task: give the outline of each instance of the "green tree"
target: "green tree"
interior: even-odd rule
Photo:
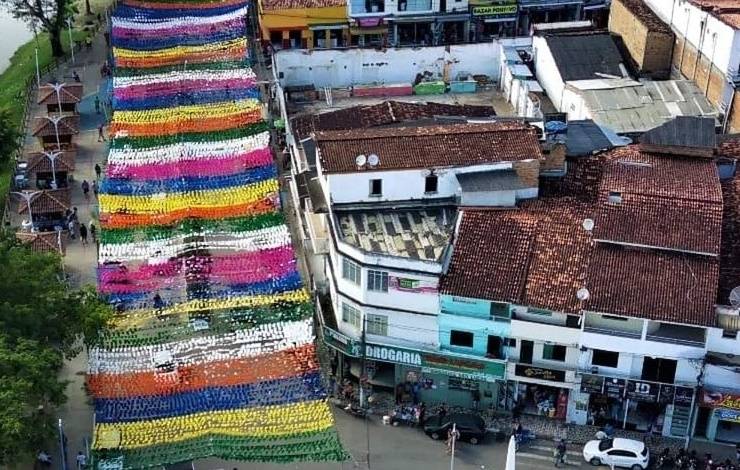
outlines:
[[[83,342],[92,346],[105,331],[112,313],[109,307],[99,300],[93,289],[87,288],[77,291],[69,290],[63,280],[58,255],[36,253],[21,245],[7,234],[1,234],[0,239],[0,272],[6,273],[0,277],[0,465],[15,462],[20,455],[36,452],[54,434],[53,409],[65,402],[65,383],[57,378],[65,357],[71,357],[80,352]]]
[[[0,109],[0,165],[7,163],[18,147],[18,139],[20,135],[18,130],[13,124],[9,111],[5,109]]]
[[[75,11],[74,0],[0,0],[16,18],[22,19],[32,24],[40,24],[42,28],[48,32],[52,50],[53,57],[61,57],[65,54],[62,48],[61,35],[66,25],[66,21],[72,17]]]

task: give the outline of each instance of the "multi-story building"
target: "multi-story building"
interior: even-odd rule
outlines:
[[[347,47],[350,41],[349,28],[345,0],[260,0],[258,4],[259,12],[259,22],[263,40],[269,42],[274,49],[300,48],[305,49]]]
[[[657,15],[670,26],[675,35],[672,58],[673,72],[678,76],[694,81],[713,105],[724,115],[723,127],[726,132],[740,132],[740,6],[736,0],[644,0],[647,5],[654,10]]]

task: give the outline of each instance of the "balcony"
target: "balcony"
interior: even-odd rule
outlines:
[[[350,0],[350,9],[351,15],[366,15],[384,13],[385,11],[385,4],[384,0]]]
[[[583,328],[585,332],[609,336],[615,336],[636,339],[641,339],[641,332],[626,331],[622,330],[616,330],[607,328],[593,327],[587,326]]]
[[[402,14],[403,13],[410,13],[415,12],[430,11],[432,8],[432,0],[398,0],[398,12]]]
[[[690,327],[682,325],[671,324],[651,321],[648,326],[648,332],[646,336],[646,340],[664,343],[703,348],[705,343],[705,330],[702,328]]]
[[[609,315],[590,313],[586,313],[585,318],[584,332],[609,336],[613,336],[636,339],[642,339],[643,320]]]

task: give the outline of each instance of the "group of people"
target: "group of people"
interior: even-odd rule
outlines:
[[[84,224],[79,221],[78,211],[77,207],[73,207],[73,210],[67,209],[65,213],[65,222],[67,226],[70,240],[76,240],[78,234],[83,246],[88,245],[88,234],[92,239],[94,244],[97,240],[97,229],[93,221],[91,220],[88,225]]]

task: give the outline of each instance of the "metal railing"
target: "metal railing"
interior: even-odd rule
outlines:
[[[584,326],[584,332],[586,332],[604,335],[611,336],[616,336],[636,339],[640,339],[642,336],[641,332],[636,332],[595,327],[589,326]]]

